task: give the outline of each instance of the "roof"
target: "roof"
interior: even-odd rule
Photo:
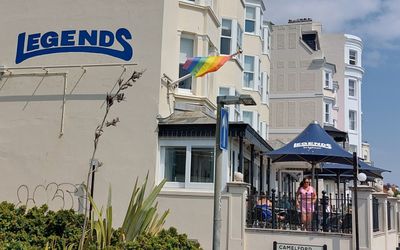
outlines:
[[[200,110],[196,110],[192,111],[176,111],[173,113],[168,117],[159,119],[159,124],[189,124],[193,123],[200,124],[213,124],[217,123],[214,121],[216,121],[215,117],[208,114]]]
[[[158,133],[159,137],[215,137],[216,119],[200,110],[196,110],[194,111],[179,111],[175,112],[168,117],[159,119]],[[234,137],[242,137],[247,140],[250,144],[254,144],[256,148],[263,152],[268,152],[274,149],[248,124],[241,122],[229,122],[229,136]]]
[[[328,134],[334,138],[334,140],[338,142],[347,141],[348,136],[346,132],[339,130],[336,128],[332,126],[328,126],[326,125],[325,124],[324,129]]]

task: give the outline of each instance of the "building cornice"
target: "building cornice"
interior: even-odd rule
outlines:
[[[211,18],[213,20],[217,27],[220,27],[221,25],[221,24],[213,9],[209,6],[205,6],[188,2],[183,1],[179,1],[179,5],[180,7],[184,7],[196,9],[200,10],[207,13]]]
[[[365,72],[363,67],[358,66],[354,65],[346,64],[345,67],[345,75],[347,75],[348,72],[346,72],[347,71],[354,71],[358,72],[362,74],[364,74],[364,72]]]

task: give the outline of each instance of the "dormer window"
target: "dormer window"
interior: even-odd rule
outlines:
[[[309,48],[310,48],[315,51],[319,50],[319,46],[317,33],[304,33],[306,34],[302,34],[302,38],[303,42],[307,44]]]

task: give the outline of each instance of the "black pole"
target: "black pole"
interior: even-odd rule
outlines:
[[[271,188],[270,182],[271,168],[271,160],[269,157],[267,160],[267,178],[266,176],[267,182],[267,193],[268,191],[267,195],[270,196]]]
[[[322,191],[322,215],[323,213],[322,220],[322,228],[324,232],[326,232],[328,231],[327,222],[328,218],[327,209],[327,201],[328,197],[326,195],[326,191]]]
[[[259,188],[260,194],[263,190],[263,171],[264,173],[263,168],[263,156],[261,152],[260,153],[260,164],[259,179],[260,185],[259,183]]]
[[[312,164],[312,184],[315,188],[315,163],[314,162],[310,163]]]
[[[238,171],[242,173],[244,176],[244,170],[243,168],[244,164],[243,147],[243,136],[239,136],[239,160]],[[244,181],[246,181],[245,179]]]
[[[250,167],[249,172],[250,180],[251,190],[251,194],[253,194],[254,184],[254,167],[255,155],[254,144],[251,144],[250,146],[251,152]]]
[[[319,228],[319,213],[320,215],[319,210],[319,188],[318,173],[318,169],[316,172],[316,195],[315,210],[317,215],[316,218],[316,229],[318,232]]]
[[[355,250],[359,250],[360,249],[359,242],[359,234],[358,215],[358,203],[357,188],[357,184],[358,166],[358,162],[357,153],[355,152],[353,152],[353,172],[354,192],[354,205],[353,209],[355,218],[355,243],[356,247]]]
[[[340,175],[341,174],[337,173],[337,193],[339,196],[340,192]]]
[[[95,177],[96,163],[95,165],[92,161],[91,165],[92,163],[91,184],[90,194],[92,198],[93,200],[94,194],[94,187]],[[92,204],[90,201],[89,208],[89,221],[91,221],[92,208]]]

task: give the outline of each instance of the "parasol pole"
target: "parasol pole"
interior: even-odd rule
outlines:
[[[312,167],[312,184],[315,188],[315,162],[313,162],[311,163]]]

